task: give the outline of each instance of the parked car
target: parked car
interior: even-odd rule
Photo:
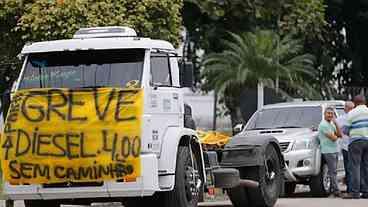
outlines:
[[[285,160],[285,196],[294,192],[297,184],[304,184],[310,186],[311,193],[315,196],[323,196],[327,195],[329,189],[330,183],[327,173],[327,165],[322,159],[319,145],[317,137],[318,133],[318,126],[322,119],[325,108],[332,105],[335,109],[336,116],[343,114],[344,105],[344,101],[307,101],[305,102],[295,102],[267,105],[255,112],[242,131],[242,135],[246,137],[252,137],[256,135],[273,136],[278,140]],[[340,153],[338,167],[338,178],[344,177],[343,159]]]

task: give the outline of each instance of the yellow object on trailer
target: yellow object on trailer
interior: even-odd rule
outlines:
[[[226,135],[226,134],[214,131],[207,131],[209,132],[201,131],[197,131],[198,133],[201,144],[206,148],[210,147],[211,149],[214,148],[221,148],[230,141],[230,136]]]

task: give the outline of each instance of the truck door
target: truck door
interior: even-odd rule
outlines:
[[[173,76],[173,57],[170,57],[170,53],[162,52],[151,52],[150,63],[150,93],[148,96],[148,102],[146,106],[148,108],[147,112],[150,116],[150,132],[152,139],[152,143],[150,147],[152,147],[152,151],[157,152],[161,151],[162,140],[168,132],[169,128],[183,126],[183,105],[179,103],[183,102],[178,83],[175,83]]]

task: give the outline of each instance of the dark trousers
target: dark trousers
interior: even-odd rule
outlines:
[[[328,167],[328,174],[330,178],[331,183],[330,188],[330,192],[332,193],[337,192],[339,191],[337,177],[337,171],[338,157],[338,153],[325,153],[327,154],[322,154],[323,158],[325,161]]]
[[[351,161],[349,159],[349,154],[347,150],[342,150],[343,159],[344,161],[345,177],[346,181],[347,191],[349,194],[351,191]]]
[[[364,193],[368,193],[368,141],[364,140],[359,140],[352,142],[349,146],[349,156],[351,163],[351,189],[353,194],[357,195],[361,192]]]

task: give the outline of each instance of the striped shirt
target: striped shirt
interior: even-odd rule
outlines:
[[[368,107],[365,105],[360,105],[348,113],[347,122],[347,129],[351,138],[349,144],[355,141],[360,140],[367,140],[368,142]]]

